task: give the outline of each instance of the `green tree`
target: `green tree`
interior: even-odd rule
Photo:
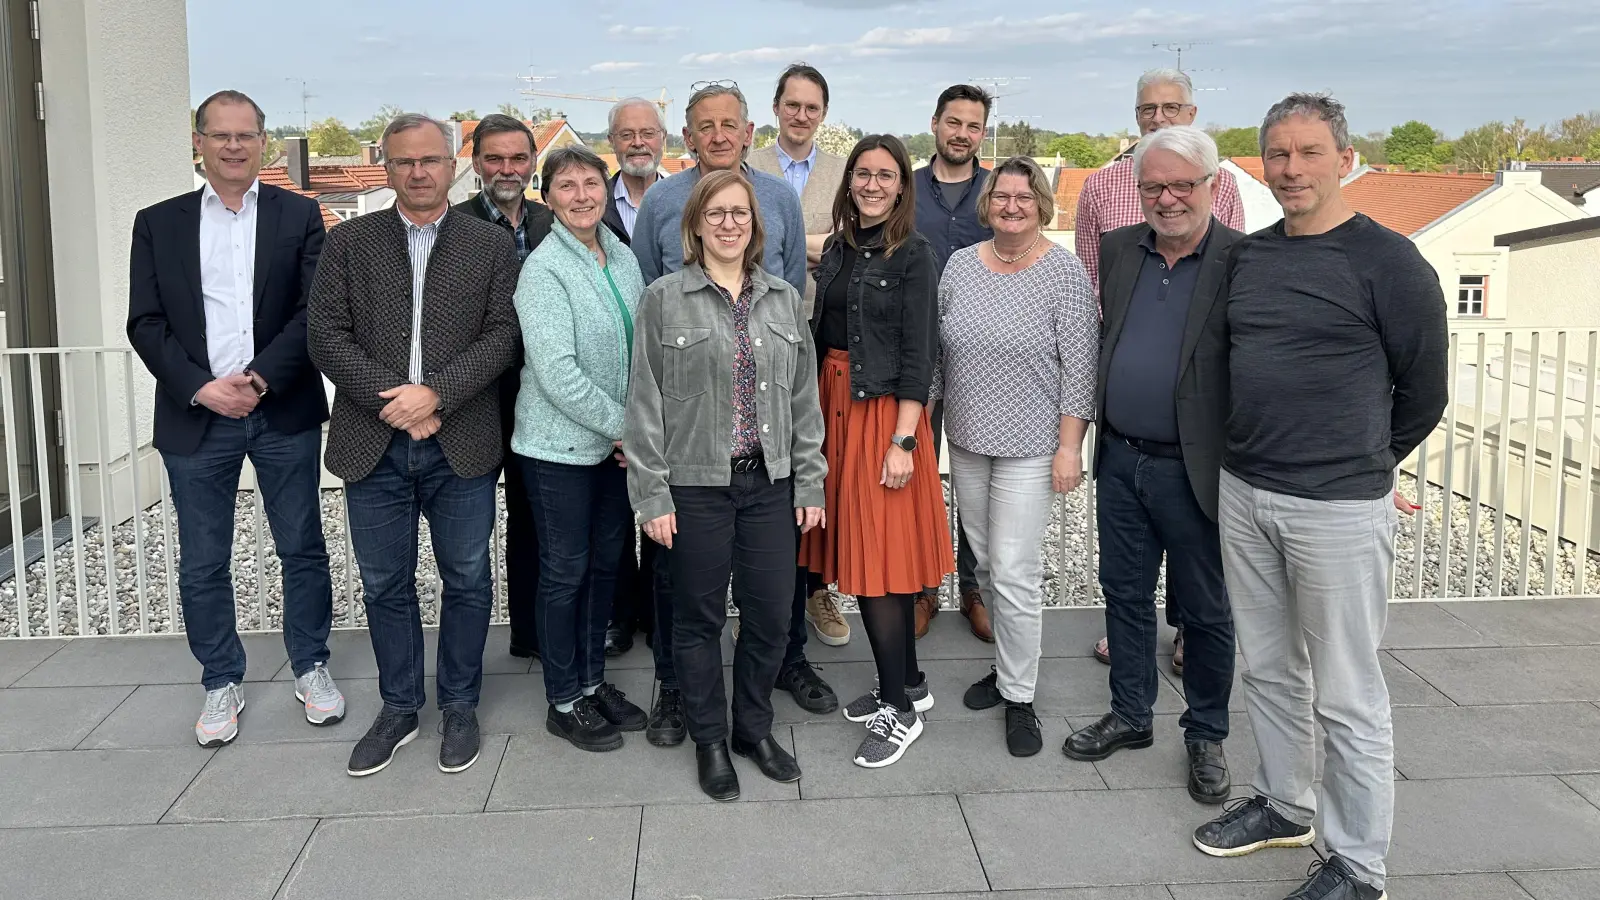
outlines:
[[[1046,155],[1057,156],[1079,168],[1098,168],[1111,158],[1105,147],[1083,133],[1063,134],[1051,142],[1045,149]]]
[[[365,142],[377,142],[381,137],[383,131],[390,121],[405,112],[402,108],[391,104],[383,104],[373,116],[361,122],[355,133],[356,137]]]
[[[1439,142],[1439,136],[1435,129],[1420,121],[1413,120],[1393,128],[1383,144],[1389,162],[1411,171],[1426,171],[1436,168],[1433,146]]]
[[[1586,147],[1585,156],[1589,159],[1600,159],[1600,132],[1597,133],[1591,137]]]
[[[1380,131],[1373,131],[1365,135],[1352,138],[1352,145],[1360,156],[1363,163],[1372,164],[1382,164],[1388,161],[1384,146],[1386,135]]]
[[[1588,148],[1596,135],[1600,133],[1600,109],[1562,120],[1553,148],[1558,156],[1589,156]]]
[[[1432,148],[1431,167],[1436,170],[1453,163],[1455,156],[1455,143],[1450,141],[1441,141]]]
[[[466,110],[453,112],[449,118],[458,121],[472,121],[481,119],[475,109],[470,108]]]
[[[1484,173],[1496,171],[1503,160],[1514,154],[1505,124],[1500,121],[1492,121],[1463,133],[1459,139],[1453,142],[1455,163],[1462,172]]]
[[[930,159],[936,151],[936,145],[932,133],[924,132],[913,135],[901,135],[902,139],[906,145],[909,154],[915,159]]]
[[[1000,125],[998,134],[1002,141],[1001,149],[1009,156],[1033,156],[1037,152],[1038,138],[1036,130],[1027,122],[1016,122],[1006,125]]]
[[[523,114],[521,109],[517,104],[509,102],[503,102],[496,108],[498,113],[510,116],[519,120],[523,119]]]
[[[778,129],[770,124],[760,126],[754,130],[754,149],[762,149],[775,143],[778,136]]]
[[[1254,127],[1239,127],[1235,128],[1220,129],[1212,134],[1217,144],[1219,158],[1260,156],[1260,149],[1258,137],[1258,129]]]
[[[1527,125],[1524,119],[1517,117],[1506,128],[1506,133],[1513,150],[1514,158],[1527,161],[1546,159],[1552,155],[1553,145],[1552,137],[1548,129],[1543,125],[1536,129]]]
[[[311,153],[323,156],[350,156],[360,152],[360,146],[356,136],[338,119],[332,117],[312,124],[308,137],[309,149]]]

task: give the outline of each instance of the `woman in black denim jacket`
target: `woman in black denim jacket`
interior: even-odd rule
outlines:
[[[855,757],[856,764],[873,769],[894,763],[923,730],[921,715],[933,702],[914,650],[914,597],[937,584],[954,569],[943,494],[926,410],[938,343],[936,263],[928,241],[914,230],[914,191],[908,154],[900,140],[890,134],[865,137],[850,154],[834,206],[834,230],[815,273],[817,292],[811,324],[820,357],[819,392],[826,431],[822,449],[829,468],[824,486],[829,512],[827,524],[802,539],[801,563],[843,593],[857,596],[878,671],[878,688],[848,705],[843,714],[852,721],[867,723],[868,732]]]

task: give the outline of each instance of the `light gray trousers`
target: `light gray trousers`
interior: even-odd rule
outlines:
[[[1225,470],[1221,474],[1219,518],[1223,564],[1243,665],[1243,691],[1261,762],[1251,786],[1291,822],[1310,824],[1316,811],[1314,719],[1324,729],[1326,761],[1323,776],[1323,836],[1329,851],[1343,857],[1360,877],[1382,888],[1393,819],[1393,736],[1388,692],[1377,653],[1385,628],[1397,513],[1389,496],[1369,501],[1316,501],[1256,489]]]
[[[994,457],[973,453],[952,444],[950,448],[950,471],[966,540],[976,560],[975,573],[991,618],[996,654],[997,689],[1006,700],[1025,703],[1033,702],[1041,650],[1043,586],[1042,546],[1055,496],[1051,484],[1052,456],[1020,458]]]

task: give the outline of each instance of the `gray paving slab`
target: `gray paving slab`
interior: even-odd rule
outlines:
[[[481,812],[487,799],[507,743],[504,735],[483,736],[479,761],[463,773],[447,774],[438,771],[439,741],[433,734],[425,734],[399,750],[389,767],[371,776],[354,778],[345,771],[354,742],[299,744],[285,743],[230,746],[219,752],[165,815],[163,822],[237,821],[301,816],[404,815]]]
[[[21,898],[91,898],[114,897],[118,900],[218,900],[271,900],[313,829],[312,820],[173,826],[152,825],[113,827],[0,830],[0,859],[5,860],[4,894]],[[225,890],[219,891],[219,873],[206,862],[225,860]]]
[[[90,637],[74,639],[16,682],[15,687],[43,687],[160,684],[200,684],[201,666],[194,660],[184,636],[141,636],[113,638]],[[242,636],[247,662],[246,681],[260,681],[270,679],[286,662],[283,640],[280,634],[250,634]]]
[[[1600,644],[1600,600],[1561,598],[1550,599],[1469,601],[1451,603],[1445,608],[1454,616],[1489,639],[1503,646],[1518,646]]]
[[[354,897],[381,897],[387,900],[505,900],[614,900],[631,896],[640,812],[634,807],[419,817],[332,819],[321,821],[279,894],[277,900],[347,900]]]
[[[627,733],[621,750],[599,753],[579,750],[564,740],[544,734],[513,736],[487,806],[490,811],[500,810],[675,803],[713,803],[699,788],[692,741],[669,749],[650,745],[641,733]],[[764,777],[753,763],[734,756],[743,801],[800,799],[800,790],[796,784],[779,784]],[[777,728],[775,738],[792,752],[793,744],[788,726]]]
[[[11,689],[0,690],[0,752],[39,750],[70,750],[134,691],[129,685],[104,687]]]
[[[1388,607],[1387,625],[1381,649],[1462,648],[1496,646],[1495,642],[1451,613],[1464,603],[1391,602]]]
[[[1036,712],[1042,717],[1060,717],[1104,714],[1110,705],[1109,668],[1089,658],[1043,658],[1040,662],[1034,702]],[[982,711],[971,711],[962,704],[962,695],[973,683],[988,674],[992,659],[977,660],[932,660],[921,665],[936,699],[936,705],[928,714],[929,720],[970,719],[1000,719],[1004,713],[1001,706]],[[1163,713],[1177,713],[1186,709],[1182,697],[1164,681],[1160,686],[1155,711]],[[864,680],[859,682],[857,691],[841,693],[842,703],[873,685],[870,668]]]
[[[240,733],[234,744],[289,742],[356,741],[363,735],[381,708],[376,679],[338,679],[337,684],[346,697],[347,713],[343,722],[317,727],[306,722],[303,704],[294,697],[293,688],[286,682],[251,682],[243,686],[246,704],[239,720]],[[157,685],[142,685],[88,735],[79,747],[99,749],[194,746],[194,723],[203,706],[204,692],[198,684]],[[430,730],[437,714],[431,706],[422,711],[422,727]],[[432,678],[426,687],[432,696]]]
[[[1395,765],[1411,779],[1600,772],[1600,710],[1587,703],[1502,706],[1397,709],[1393,711],[1396,749]]]
[[[546,735],[545,721],[549,710],[541,672],[536,670],[528,675],[488,675],[484,677],[478,712],[481,729],[486,733]],[[607,679],[632,701],[648,711],[652,699],[653,671],[640,669],[608,670]]]
[[[336,679],[355,678],[378,678],[378,672],[369,632],[364,629],[340,630],[331,633],[329,640],[329,668]],[[509,626],[491,626],[484,653],[484,670],[485,674],[524,673],[529,672],[530,660],[513,657],[509,654]],[[423,629],[425,674],[430,677],[436,674],[438,635],[436,626]],[[292,680],[294,675],[286,664],[274,676],[275,680]]]
[[[159,820],[214,752],[194,746],[186,749],[95,751],[46,751],[0,754],[0,828],[105,825],[153,824]]]
[[[1315,855],[1309,848],[1261,853],[1234,860],[1219,860],[1200,853],[1192,844],[1193,829],[1213,816],[1215,811],[1196,805],[1182,789],[1116,791],[1044,792],[962,796],[961,805],[993,889],[1206,882],[1234,879],[1288,880],[1301,878]]]
[[[1033,790],[1099,790],[1105,786],[1092,764],[1067,759],[1059,749],[1069,730],[1065,720],[1054,716],[1042,719],[1045,749],[1032,758],[1016,759],[1007,752],[1002,721],[963,720],[928,722],[921,737],[908,750],[900,763],[873,771],[853,765],[852,759],[864,735],[863,726],[839,718],[838,724],[813,724],[793,726],[798,759],[807,773],[800,790],[806,799]]]
[[[60,639],[9,639],[0,641],[0,688],[8,687],[64,646],[68,641]]]
[[[1600,808],[1600,775],[1566,775],[1561,778],[1566,784],[1596,806]]]
[[[1512,877],[1536,900],[1593,900],[1600,895],[1600,869],[1529,872],[1513,872]]]
[[[1012,891],[968,893],[940,893],[857,898],[859,900],[1171,900],[1171,896],[1165,887],[1157,885],[1127,887]],[[831,898],[815,898],[815,900],[831,900]]]
[[[1430,706],[1446,706],[1453,705],[1451,700],[1404,665],[1388,651],[1381,651],[1379,656],[1380,666],[1390,693],[1391,707]],[[1242,657],[1237,657],[1229,703],[1230,712],[1245,712],[1246,706],[1243,685],[1244,666]],[[1182,677],[1173,673],[1169,665],[1160,665],[1157,670],[1178,699],[1180,712],[1184,707]],[[1173,711],[1160,709],[1158,704],[1158,712]]]
[[[1421,650],[1396,650],[1394,656],[1458,705],[1474,705],[1593,701],[1600,700],[1600,647],[1537,647]]]
[[[1072,609],[1048,609],[1044,612],[1040,654],[1046,658],[1092,658],[1092,646],[1104,633],[1104,611],[1100,608],[1076,608]],[[929,633],[917,642],[918,660],[960,659],[993,660],[994,646],[971,635],[969,621],[956,610],[943,610],[930,624]],[[814,631],[810,634],[806,649],[808,658],[819,664],[872,660],[870,645],[857,613],[844,616],[851,627],[851,641],[843,647],[829,647],[816,640]],[[1162,619],[1159,625],[1159,653],[1171,655],[1173,631]]]
[[[744,804],[651,806],[645,807],[633,900],[663,900],[686,897],[761,898],[895,892],[980,891],[990,888],[971,845],[957,800],[949,795],[869,799],[807,800]]]
[[[1396,877],[1387,880],[1386,893],[1395,900],[1529,900],[1529,896],[1506,873],[1453,876],[1452,875]],[[1174,900],[1281,900],[1290,891],[1299,886],[1299,881],[1201,885],[1173,885],[1169,889]]]
[[[1396,784],[1396,818],[1387,866],[1391,875],[1446,874],[1594,866],[1600,842],[1600,811],[1555,777],[1533,777],[1403,781]],[[1493,827],[1462,827],[1462,823],[1492,821]]]

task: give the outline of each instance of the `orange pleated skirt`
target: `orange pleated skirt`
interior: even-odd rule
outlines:
[[[890,489],[881,485],[883,463],[898,421],[898,401],[893,395],[858,401],[851,395],[848,353],[829,349],[823,363],[819,383],[820,403],[827,427],[822,450],[829,466],[825,484],[827,526],[802,536],[799,564],[837,586],[841,593],[862,597],[915,593],[940,584],[955,568],[946,508],[928,415],[925,410],[917,424],[913,476],[904,488]]]

